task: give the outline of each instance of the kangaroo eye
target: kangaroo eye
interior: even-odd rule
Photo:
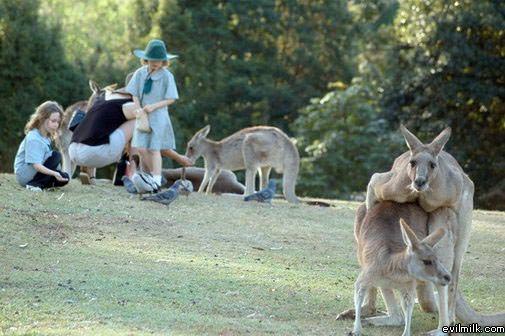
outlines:
[[[415,160],[411,160],[410,163],[411,166],[414,167],[416,166],[416,161]]]
[[[434,162],[430,162],[430,166],[432,170],[433,169],[436,167],[436,163]]]
[[[427,266],[432,265],[432,261],[430,260],[422,260],[425,266],[426,265]]]

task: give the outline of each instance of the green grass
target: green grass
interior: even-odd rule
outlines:
[[[159,204],[139,201],[120,188],[108,185],[82,186],[76,180],[62,190],[40,193],[27,192],[16,184],[12,175],[0,175],[0,334],[13,335],[341,335],[352,329],[352,321],[335,321],[335,315],[352,306],[352,287],[358,271],[352,232],[353,216],[358,203],[333,201],[330,208],[288,204],[277,199],[272,206],[244,202],[238,197],[193,195],[178,199],[169,209]],[[462,289],[474,307],[489,312],[505,309],[505,243],[504,213],[476,211],[474,215],[474,230],[463,273]],[[436,318],[416,308],[413,323],[414,334],[436,328]],[[401,328],[382,328],[364,327],[365,335],[401,335]]]

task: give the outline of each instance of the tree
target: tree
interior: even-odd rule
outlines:
[[[146,30],[151,30],[151,23],[152,9],[157,7],[157,1],[129,0],[92,0],[72,2],[64,0],[41,0],[40,14],[49,25],[60,28],[59,43],[64,47],[65,57],[75,68],[78,72],[104,86],[109,84],[116,83],[122,84],[129,70],[140,64],[131,53],[134,48],[141,48],[142,40]]]
[[[381,114],[381,101],[385,82],[391,66],[388,61],[395,52],[394,48],[390,48],[394,36],[391,28],[398,6],[396,1],[377,1],[356,1],[350,6],[355,34],[350,48],[347,52],[347,57],[354,60],[353,67],[349,72],[355,77],[348,81],[346,77],[329,84],[330,91],[321,98],[313,99],[309,105],[301,110],[298,118],[292,126],[297,136],[299,150],[302,156],[301,176],[298,189],[301,194],[325,197],[349,198],[353,194],[364,193],[370,176],[375,172],[388,170],[396,156],[403,151],[403,141],[398,131]]]
[[[19,143],[24,135],[23,130],[29,115],[33,113],[36,107],[45,100],[54,100],[64,105],[68,104],[78,97],[83,96],[80,88],[84,86],[84,79],[75,72],[65,61],[65,55],[60,43],[60,36],[57,27],[51,27],[44,24],[39,18],[38,13],[39,3],[35,0],[20,1],[10,0],[5,0],[0,3],[0,105],[2,109],[0,116],[0,131],[2,135],[0,142],[0,171],[11,171],[13,159]]]
[[[208,123],[214,125],[212,137],[219,138],[246,126],[265,124],[277,126],[289,132],[289,124],[296,118],[299,108],[307,104],[310,98],[323,94],[328,81],[340,77],[350,78],[346,48],[350,44],[352,27],[345,1],[248,1],[244,2],[188,1],[161,0],[157,25],[170,50],[181,56],[174,64],[174,69],[181,93],[181,100],[176,104],[174,117],[176,126],[183,129],[182,138],[187,140],[195,130]]]
[[[397,67],[390,75],[390,80],[386,87],[382,104],[385,117],[394,124],[402,120],[422,138],[429,139],[447,125],[454,129],[448,148],[475,182],[477,196],[505,179],[505,34],[505,3],[501,1],[482,1],[460,0],[452,2],[433,0],[409,0],[402,2],[394,24],[398,53],[389,61]]]
[[[403,140],[398,132],[391,130],[386,120],[379,118],[376,109],[376,102],[367,87],[357,79],[348,87],[327,93],[322,99],[314,99],[311,105],[302,110],[294,126],[297,131],[298,145],[303,154],[299,190],[301,194],[322,197],[335,197],[347,199],[354,193],[363,193],[371,175],[375,172],[388,170],[392,163],[393,158],[403,151]]]

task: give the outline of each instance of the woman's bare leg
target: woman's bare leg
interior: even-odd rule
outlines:
[[[140,167],[143,171],[151,173],[153,169],[152,165],[151,161],[152,162],[151,158],[150,151],[144,148],[137,148],[138,153],[140,158]]]
[[[149,150],[149,154],[151,161],[151,174],[154,176],[161,176],[162,166],[162,159],[160,151],[157,151]]]

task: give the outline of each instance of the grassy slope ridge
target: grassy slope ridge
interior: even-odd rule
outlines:
[[[291,205],[277,199],[272,206],[244,202],[237,198],[194,194],[176,201],[169,209],[159,204],[139,201],[120,188],[108,185],[82,186],[76,181],[58,191],[39,193],[28,192],[16,185],[12,175],[0,174],[0,334],[11,335],[280,335],[342,335],[352,327],[352,322],[334,321],[337,313],[352,306],[353,283],[358,271],[352,232],[354,210],[358,203],[334,201],[331,208]],[[505,230],[503,213],[475,211],[473,235],[464,267],[462,290],[474,307],[488,312],[505,309]],[[437,319],[415,308],[413,326],[415,334],[435,328]],[[365,328],[366,335],[399,335],[400,328]]]

